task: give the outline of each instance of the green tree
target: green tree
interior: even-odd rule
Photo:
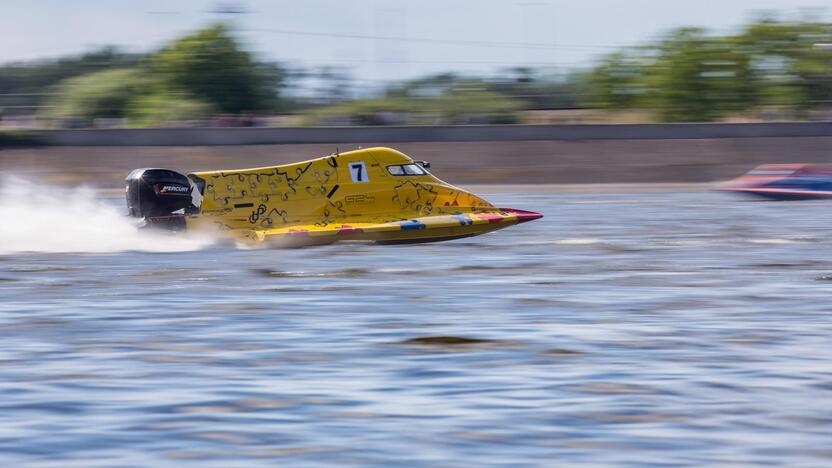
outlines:
[[[162,91],[135,96],[126,106],[126,115],[129,119],[130,125],[140,127],[155,126],[169,122],[204,119],[210,117],[215,110],[209,103],[184,95],[177,95]]]
[[[639,101],[646,92],[644,77],[645,58],[639,49],[617,52],[607,55],[602,61],[587,77],[587,89],[589,93],[588,103],[593,107],[614,110],[631,109],[637,107]]]
[[[153,88],[155,82],[140,70],[132,68],[99,71],[66,80],[57,87],[57,96],[50,101],[51,106],[47,111],[47,115],[53,117],[115,118],[124,117],[127,103],[137,95],[144,93]]]
[[[243,111],[274,110],[280,106],[278,91],[284,80],[283,69],[276,64],[256,62],[242,50],[221,24],[196,32],[173,43],[129,68],[107,69],[70,78],[61,82],[55,89],[57,96],[51,100],[48,115],[56,117],[81,117],[91,119],[106,117],[129,117],[132,125],[155,125],[170,121],[206,118],[210,112],[238,113]]]
[[[771,16],[749,24],[738,36],[708,36],[704,30],[696,28],[679,29],[657,44],[614,53],[606,57],[589,74],[587,88],[590,93],[590,106],[606,109],[652,109],[665,121],[711,121],[748,110],[776,108],[790,110],[796,115],[806,115],[809,110],[826,106],[832,101],[832,51],[828,45],[832,43],[832,25],[815,20],[802,20],[797,22],[779,21]]]
[[[832,100],[832,51],[820,45],[832,43],[832,25],[814,21],[807,21],[795,23],[778,21],[772,17],[749,25],[736,39],[737,45],[751,57],[752,63],[753,80],[759,105],[792,108],[800,113],[804,113],[814,107],[820,107]]]
[[[274,69],[265,70],[254,61],[249,53],[241,49],[224,25],[218,24],[177,40],[150,57],[148,63],[151,72],[162,78],[172,90],[179,90],[211,104],[222,112],[235,113],[260,110],[266,107],[271,99],[276,98],[277,88],[275,82],[280,78],[274,75]]]
[[[37,110],[38,106],[45,105],[50,98],[48,94],[58,83],[71,78],[99,71],[115,68],[126,68],[135,66],[143,56],[120,53],[115,47],[107,47],[78,56],[70,56],[57,59],[11,63],[0,66],[0,95],[0,108],[5,107],[5,113],[29,114]]]
[[[644,107],[655,109],[664,121],[712,121],[733,113],[745,110],[751,106],[754,100],[749,56],[736,48],[731,38],[708,38],[702,29],[684,28],[675,32],[654,50],[655,58],[644,70],[643,82],[646,86],[646,92],[641,103]]]

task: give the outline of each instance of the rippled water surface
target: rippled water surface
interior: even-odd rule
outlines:
[[[499,205],[544,212],[547,218],[480,237],[446,243],[409,246],[340,245],[294,250],[235,250],[217,246],[182,252],[10,253],[0,256],[0,461],[3,466],[246,466],[387,465],[440,466],[547,465],[832,465],[832,203],[758,203],[716,193],[492,196]]]

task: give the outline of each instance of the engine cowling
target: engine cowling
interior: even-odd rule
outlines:
[[[138,218],[142,218],[149,221],[153,218],[164,218],[187,214],[195,209],[192,202],[192,194],[193,188],[188,178],[184,175],[168,169],[150,168],[143,168],[132,171],[126,178],[126,201],[129,215]]]

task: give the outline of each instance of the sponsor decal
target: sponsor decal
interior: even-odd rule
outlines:
[[[473,225],[473,219],[468,215],[462,214],[458,214],[456,215],[452,215],[462,226],[469,225]]]
[[[375,202],[375,197],[360,194],[358,195],[351,195],[344,198],[346,205],[362,205],[371,204]]]
[[[165,194],[186,195],[190,194],[191,187],[182,185],[170,184],[156,184],[156,190],[158,194]]]
[[[426,225],[420,221],[413,219],[415,220],[403,221],[399,223],[401,230],[405,231],[426,229]]]

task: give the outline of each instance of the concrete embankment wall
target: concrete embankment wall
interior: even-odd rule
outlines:
[[[435,175],[457,184],[553,184],[711,182],[736,176],[758,164],[799,162],[832,163],[832,123],[809,123],[805,124],[752,124],[732,125],[712,124],[580,126],[376,127],[367,128],[247,129],[58,130],[43,134],[49,146],[0,150],[0,171],[65,184],[87,183],[103,187],[118,187],[129,170],[138,167],[166,167],[184,172],[209,169],[257,167],[292,162],[356,148],[382,145],[396,147],[415,158],[431,161]]]
[[[809,137],[832,136],[832,122],[804,122],[806,123],[724,124],[698,123],[686,124],[584,125],[483,125],[459,126],[322,127],[222,128],[94,129],[72,130],[47,130],[39,133],[47,144],[58,146],[201,146],[234,145],[313,144],[364,144],[368,142],[402,143],[409,142],[472,142],[495,141],[546,141],[694,139],[788,137]]]

